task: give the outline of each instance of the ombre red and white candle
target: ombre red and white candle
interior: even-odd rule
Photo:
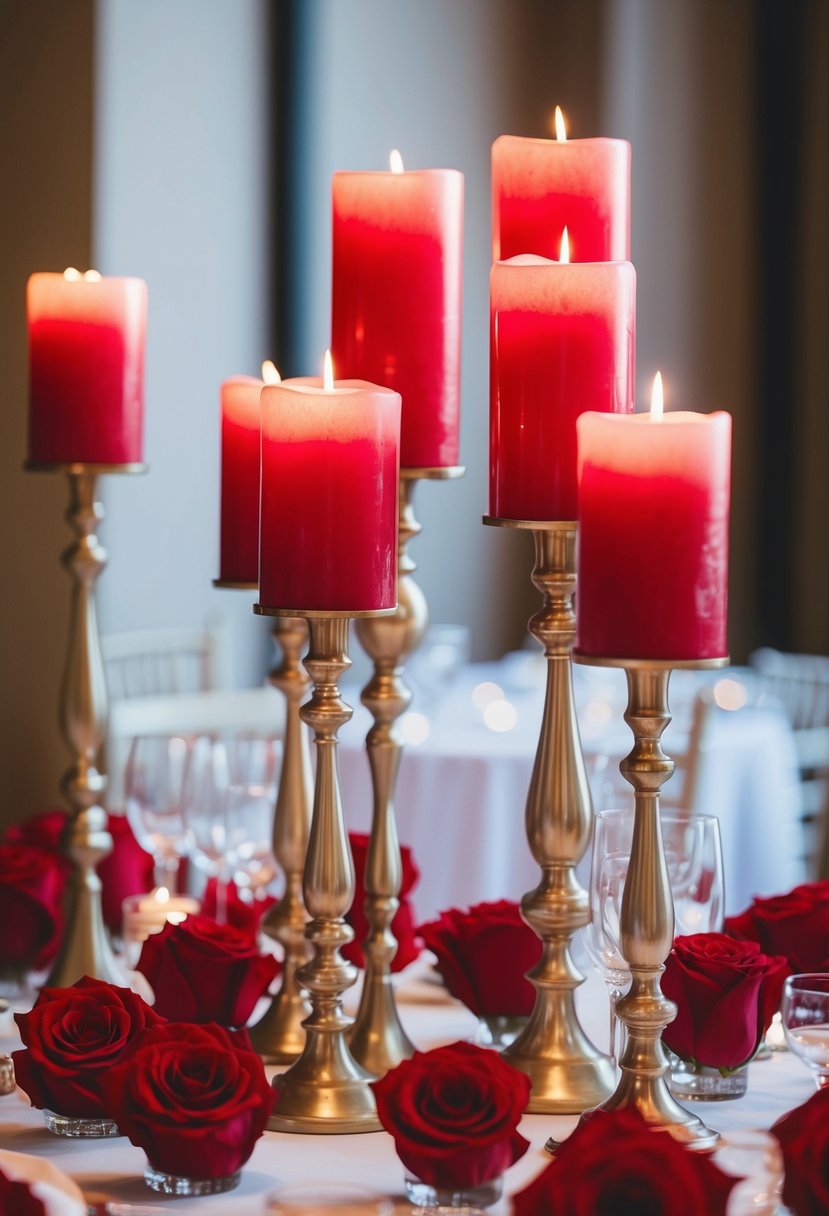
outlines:
[[[557,107],[556,120],[557,140],[501,136],[492,146],[493,235],[493,261],[504,260],[527,252],[555,259],[565,224],[570,234],[572,262],[622,261],[630,260],[630,196],[631,150],[628,141],[605,138],[567,140],[563,117]]]
[[[624,413],[634,409],[635,269],[628,262],[567,264],[565,239],[560,263],[529,254],[495,264],[491,274],[490,476],[489,513],[495,517],[533,521],[574,521],[578,515],[576,420],[585,410]]]
[[[273,363],[268,361],[262,365],[263,379],[244,375],[229,378],[221,385],[221,505],[220,528],[220,580],[227,582],[258,584],[260,488],[260,395],[265,383],[279,383],[279,375]]]
[[[449,467],[459,463],[459,437],[463,176],[456,170],[403,171],[398,153],[393,172],[337,172],[333,179],[333,280],[332,339],[335,367],[346,376],[362,378],[397,390],[403,398],[401,461],[405,467]]]
[[[141,463],[143,456],[143,402],[147,293],[146,282],[137,278],[102,278],[95,270],[83,274],[71,269],[63,273],[35,273],[28,279],[27,290],[30,377],[28,461],[43,464],[81,462],[107,464]]]
[[[352,613],[393,608],[397,601],[397,523],[401,400],[398,392],[360,380],[335,380],[327,378],[291,379],[262,389],[262,496],[261,500],[260,603],[267,607],[304,611]]]
[[[731,445],[731,416],[727,413],[660,412],[625,417],[588,413],[578,419],[580,490],[579,576],[577,649],[586,656],[681,661],[721,658],[727,654],[726,634]]]

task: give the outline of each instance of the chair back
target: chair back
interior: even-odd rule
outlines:
[[[189,693],[229,687],[230,681],[228,643],[228,627],[222,623],[198,628],[166,628],[125,632],[104,636],[101,641],[110,700],[120,700],[144,696]]]

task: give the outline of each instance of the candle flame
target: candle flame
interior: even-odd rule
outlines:
[[[83,277],[77,269],[73,267],[67,267],[63,273],[64,279],[68,281],[81,281]]]
[[[90,269],[84,272],[83,279],[88,282],[100,282],[102,278],[101,274],[96,270]]]
[[[170,893],[167,887],[161,886],[155,890],[154,895],[155,900],[159,903],[165,904],[169,902],[170,898]]]
[[[334,377],[332,360],[330,350],[326,350],[323,363],[323,389],[326,391],[332,391],[334,388]]]
[[[401,154],[398,149],[393,149],[390,153],[389,159],[390,171],[395,174],[401,174],[405,171]]]
[[[658,371],[655,376],[652,389],[651,406],[650,414],[652,419],[658,420],[663,417],[664,403],[663,383],[661,372]]]
[[[281,381],[281,376],[273,361],[269,360],[264,360],[261,366],[262,379],[266,385],[273,384],[279,384]]]
[[[562,233],[559,262],[562,264],[570,264],[570,246],[568,230],[566,226],[565,226]]]
[[[556,105],[555,109],[554,122],[556,140],[560,142],[567,142],[567,134],[564,116],[560,106]]]

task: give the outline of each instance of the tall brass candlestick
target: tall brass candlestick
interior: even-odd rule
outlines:
[[[311,1005],[297,981],[297,970],[308,960],[309,947],[305,934],[308,918],[302,896],[302,879],[307,849],[313,794],[308,732],[300,717],[300,707],[310,683],[300,661],[308,639],[308,629],[304,618],[285,616],[275,618],[273,637],[282,649],[282,662],[269,673],[269,680],[286,698],[286,713],[282,763],[273,824],[273,848],[275,857],[284,874],[285,887],[282,899],[269,910],[262,923],[262,930],[284,947],[283,966],[280,986],[266,1014],[250,1031],[255,1050],[268,1062],[289,1063],[298,1058],[305,1044],[304,1020],[311,1014]]]
[[[304,617],[276,617],[271,635],[282,651],[282,660],[269,674],[269,682],[285,695],[286,709],[282,762],[273,820],[273,852],[286,880],[282,898],[269,909],[261,924],[262,931],[283,946],[283,963],[279,988],[265,1014],[249,1031],[253,1046],[267,1063],[290,1063],[300,1055],[306,1039],[302,1022],[311,1013],[311,1006],[296,980],[297,969],[308,959],[309,949],[305,936],[307,917],[302,899],[301,885],[311,816],[312,782],[308,735],[299,715],[299,708],[310,684],[299,659],[307,643],[308,631]],[[258,591],[258,583],[215,578],[213,585],[218,588]]]
[[[428,625],[428,609],[424,595],[411,576],[416,566],[407,551],[408,542],[422,531],[413,509],[413,491],[418,480],[447,480],[463,475],[463,467],[401,468],[398,543],[398,608],[391,617],[359,619],[356,625],[357,636],[374,665],[373,673],[360,698],[375,720],[365,739],[373,787],[373,816],[365,873],[365,908],[369,931],[364,945],[365,973],[359,1009],[349,1036],[352,1055],[369,1071],[380,1076],[413,1054],[414,1048],[400,1022],[391,981],[391,965],[398,947],[390,926],[399,905],[402,869],[393,798],[403,744],[394,726],[411,701],[411,694],[402,677],[403,661],[421,644]]]
[[[104,927],[101,903],[101,884],[96,871],[97,864],[111,852],[113,841],[107,829],[107,816],[102,804],[108,779],[97,767],[108,719],[108,697],[95,608],[95,584],[106,563],[106,553],[96,537],[104,512],[95,492],[99,473],[144,473],[146,466],[138,464],[118,465],[82,463],[62,464],[29,463],[26,470],[38,472],[66,472],[70,484],[70,504],[65,516],[78,539],[62,554],[62,562],[73,578],[67,654],[60,693],[60,727],[75,759],[61,781],[61,790],[69,805],[69,816],[63,836],[63,849],[73,865],[67,893],[66,926],[61,947],[46,984],[65,988],[86,974],[119,985],[127,983],[113,956]]]
[[[676,1017],[676,1006],[661,993],[661,975],[674,938],[673,899],[664,852],[659,811],[659,790],[674,772],[674,763],[661,748],[661,737],[670,720],[668,689],[671,668],[715,668],[725,665],[727,658],[695,661],[619,660],[576,655],[577,661],[596,666],[624,667],[627,676],[628,704],[625,719],[634,734],[634,747],[620,765],[620,771],[633,787],[635,800],[634,833],[620,916],[620,947],[633,977],[628,994],[617,1003],[617,1015],[628,1031],[620,1060],[621,1076],[615,1091],[600,1109],[609,1110],[636,1107],[649,1122],[672,1133],[677,1139],[698,1147],[709,1147],[719,1137],[672,1097],[665,1079],[669,1064],[661,1040],[662,1030]]]
[[[303,876],[303,895],[311,919],[305,933],[313,948],[311,960],[296,973],[299,983],[310,995],[312,1012],[305,1022],[306,1038],[302,1054],[285,1073],[274,1078],[273,1084],[278,1096],[275,1111],[268,1124],[271,1130],[331,1133],[375,1131],[380,1129],[369,1083],[373,1078],[351,1055],[345,1035],[352,1022],[342,1011],[342,993],[356,981],[356,969],[343,959],[339,949],[354,937],[344,918],[354,897],[354,869],[343,817],[336,759],[337,732],[351,718],[352,711],[339,695],[338,682],[350,665],[347,651],[349,618],[363,613],[304,613],[308,620],[310,640],[305,666],[312,683],[312,697],[300,710],[300,718],[313,729],[317,755],[312,822]],[[253,611],[264,615],[292,616],[296,613],[256,604]]]
[[[569,947],[574,933],[589,922],[588,897],[575,878],[575,867],[588,846],[592,820],[592,805],[575,711],[571,659],[576,624],[573,601],[576,585],[576,524],[572,522],[534,522],[484,517],[485,524],[533,531],[536,558],[531,580],[545,598],[541,609],[529,622],[530,632],[542,643],[547,661],[546,695],[540,734],[526,805],[525,822],[530,851],[542,870],[539,885],[522,898],[522,915],[543,942],[542,958],[528,975],[537,992],[533,1012],[523,1032],[502,1055],[533,1080],[528,1110],[534,1113],[576,1113],[601,1102],[614,1088],[613,1062],[593,1045],[581,1026],[575,1010],[574,991],[585,980],[572,961]]]

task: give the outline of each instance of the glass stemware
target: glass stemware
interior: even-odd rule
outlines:
[[[589,957],[606,983],[610,1001],[610,1055],[616,1059],[616,1004],[629,985],[630,973],[621,951],[619,921],[630,856],[634,822],[633,808],[600,811],[594,818],[589,889],[590,922],[585,931],[585,943]],[[674,902],[676,935],[715,931],[721,929],[724,909],[724,886],[719,824],[715,816],[684,816],[665,812],[661,817],[664,848]]]
[[[814,1071],[818,1089],[829,1087],[829,973],[802,973],[789,976],[785,983],[781,1010],[784,1035],[789,1048]]]
[[[164,887],[172,894],[176,893],[180,860],[188,851],[186,832],[182,814],[182,794],[191,741],[182,735],[136,736],[131,745],[125,773],[126,814],[138,843],[153,856],[155,865],[154,880],[156,887]]]

